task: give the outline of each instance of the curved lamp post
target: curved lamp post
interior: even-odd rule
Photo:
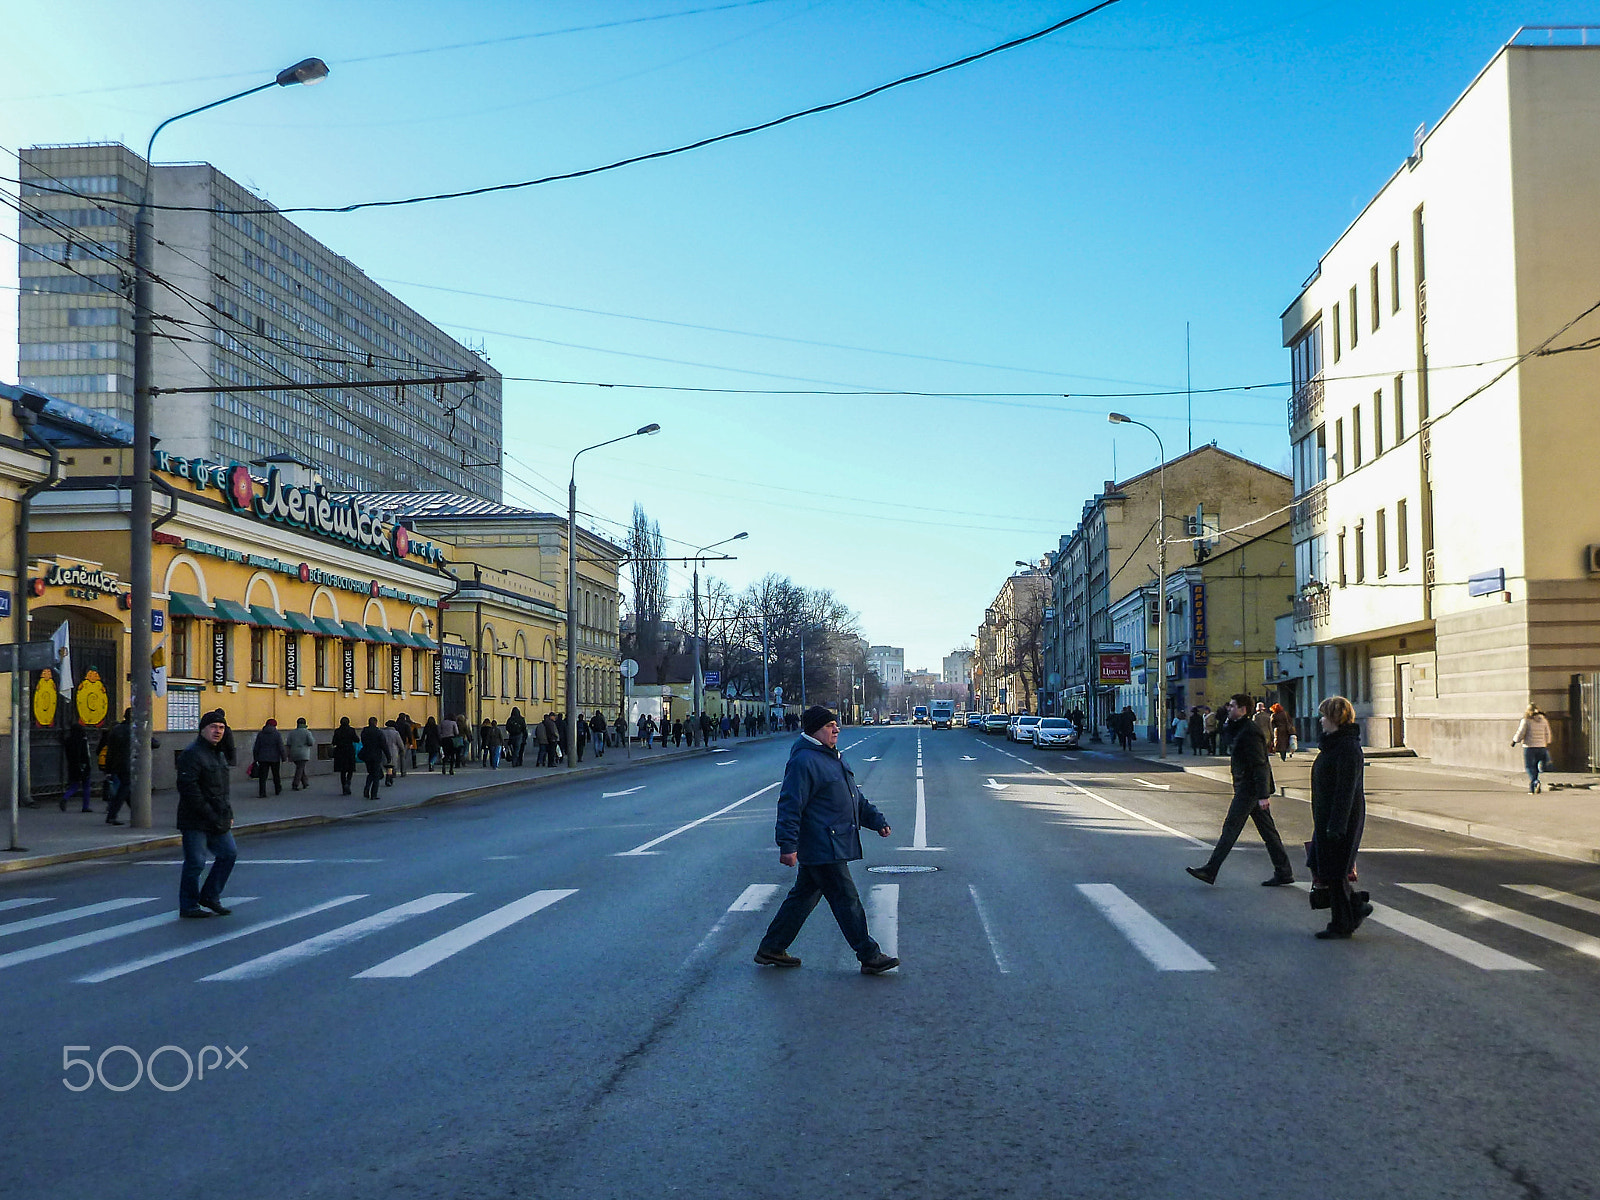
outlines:
[[[152,610],[152,451],[152,276],[154,241],[151,203],[152,155],[156,136],[174,122],[276,86],[316,83],[330,73],[321,59],[310,57],[279,72],[273,80],[170,117],[156,126],[147,144],[144,175],[135,225],[135,320],[133,430],[133,460],[130,501],[130,554],[129,581],[132,606],[129,677],[132,724],[130,759],[130,824],[138,829],[152,826],[151,792],[153,759],[150,743],[152,724],[151,614]]]
[[[569,769],[575,769],[577,758],[577,711],[576,707],[577,653],[577,631],[575,609],[577,551],[576,536],[576,491],[575,476],[577,460],[583,453],[635,437],[657,434],[661,427],[658,423],[651,423],[630,433],[582,448],[574,454],[569,481],[569,504],[567,549],[568,565],[566,599],[566,643],[565,698],[566,710],[564,721],[568,744],[567,765]]]
[[[1151,426],[1122,414],[1113,412],[1108,414],[1108,422],[1133,424],[1145,429],[1156,439],[1161,462],[1159,471],[1158,546],[1157,645],[1156,663],[1158,670],[1152,672],[1148,650],[1145,657],[1147,676],[1150,687],[1151,716],[1155,725],[1160,759],[1166,759],[1167,753],[1164,684],[1166,641],[1165,595],[1166,561],[1164,465],[1165,461],[1164,446],[1158,434]]]

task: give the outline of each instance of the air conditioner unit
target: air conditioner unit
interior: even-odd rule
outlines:
[[[1586,549],[1587,571],[1589,575],[1600,575],[1600,544],[1590,544]]]
[[[1166,600],[1166,608],[1169,613],[1182,613],[1182,599],[1178,597],[1168,597]]]
[[[1156,626],[1160,624],[1160,615],[1158,606],[1150,605],[1148,612],[1149,625]]]

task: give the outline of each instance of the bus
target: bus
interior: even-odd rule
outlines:
[[[954,723],[955,702],[951,700],[933,700],[931,707],[931,722],[934,729],[945,728],[951,728]]]
[[[929,721],[929,708],[925,705],[916,705],[913,709],[913,724],[927,724]]]

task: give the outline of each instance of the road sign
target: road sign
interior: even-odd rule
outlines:
[[[20,647],[12,643],[0,644],[0,673],[8,673],[14,671],[17,652],[20,648],[22,669],[32,671],[55,667],[57,663],[55,645],[50,641],[22,643]]]
[[[639,665],[635,660],[629,659],[625,659],[621,661],[619,669],[623,677],[630,680],[636,676],[639,670]]]
[[[720,686],[720,671],[706,671],[704,674],[704,685],[707,687],[716,687]]]

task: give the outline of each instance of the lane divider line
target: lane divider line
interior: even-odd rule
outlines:
[[[870,888],[867,904],[869,931],[878,943],[882,952],[890,956],[898,956],[898,908],[900,884],[875,884]]]
[[[1132,944],[1158,971],[1215,971],[1213,965],[1119,888],[1110,884],[1077,884],[1077,888]]]
[[[758,912],[768,904],[774,896],[784,889],[784,884],[754,884],[747,887],[700,941],[685,961],[685,967],[708,951],[735,914],[746,912]]]
[[[979,920],[989,944],[993,958],[1000,973],[1005,974],[1011,973],[1009,963],[1000,946],[992,925],[986,906],[975,885],[969,884],[969,890],[976,909]]]
[[[753,799],[780,786],[781,780],[772,783],[716,811],[640,845],[628,851],[616,853],[612,856],[638,856],[650,853],[652,848],[680,834],[733,810]]]
[[[155,897],[132,897],[99,902],[0,925],[0,936],[22,933],[84,917],[91,916],[141,904],[156,902]]]

